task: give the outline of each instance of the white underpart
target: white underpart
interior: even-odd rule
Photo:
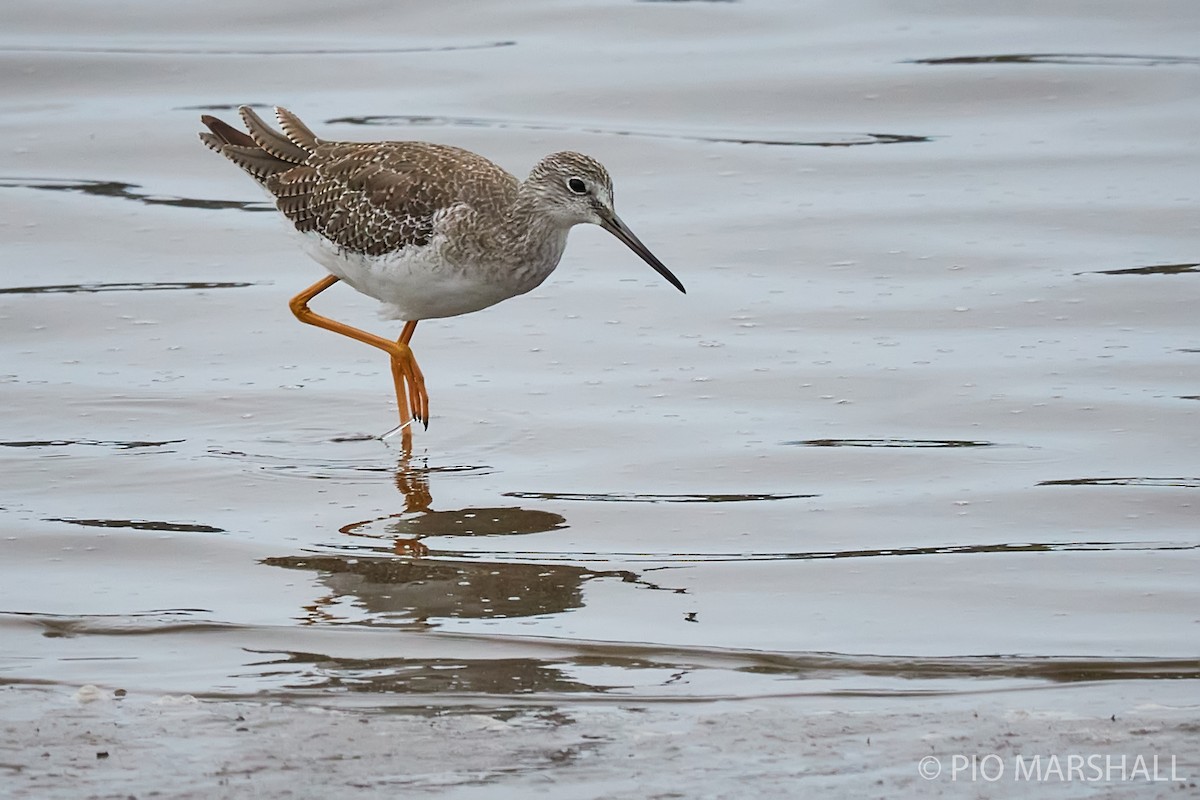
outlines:
[[[531,290],[544,281],[552,270],[537,270],[518,281],[487,279],[492,270],[485,265],[456,266],[448,263],[441,255],[445,240],[444,235],[437,234],[425,246],[414,246],[380,256],[368,256],[343,249],[315,232],[301,234],[306,252],[331,273],[358,291],[382,302],[380,316],[387,319],[414,320],[449,317],[477,311]]]

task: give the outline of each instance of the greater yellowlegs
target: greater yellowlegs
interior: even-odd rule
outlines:
[[[423,376],[409,345],[418,320],[469,314],[540,286],[559,263],[571,227],[583,223],[596,224],[613,234],[681,292],[685,287],[624,224],[614,211],[612,181],[605,167],[589,156],[564,150],[544,157],[523,182],[482,156],[457,147],[419,142],[342,142],[321,140],[289,110],[274,108],[282,132],[271,127],[247,106],[238,109],[248,134],[210,115],[200,117],[210,132],[200,132],[202,141],[246,172],[272,195],[278,208],[304,238],[307,252],[331,273],[290,300],[290,309],[300,321],[340,333],[385,351],[390,356],[401,426],[407,440],[412,419],[428,426],[429,404]],[[399,340],[388,339],[319,315],[308,308],[309,301],[339,280],[384,304],[384,316],[405,321]]]

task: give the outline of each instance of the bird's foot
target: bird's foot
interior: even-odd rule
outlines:
[[[421,423],[428,430],[429,414],[429,400],[423,375],[411,351],[406,344],[397,343],[391,359],[391,365],[402,429],[416,421]]]

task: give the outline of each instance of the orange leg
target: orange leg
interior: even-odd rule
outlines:
[[[390,356],[399,412],[405,441],[411,441],[411,435],[408,425],[413,419],[420,420],[427,429],[429,416],[428,396],[425,387],[423,375],[408,344],[416,325],[415,321],[407,323],[399,340],[393,341],[361,330],[317,314],[308,307],[308,302],[321,292],[338,282],[339,278],[331,275],[322,279],[291,299],[289,306],[296,318],[302,322],[329,330],[349,337],[387,352]],[[412,415],[408,414],[411,406]]]
[[[424,390],[424,378],[414,358],[411,362],[411,370],[415,375],[415,381],[410,377],[409,364],[393,356],[391,366],[403,425],[410,419],[418,419],[427,429],[429,416],[428,397]],[[418,321],[407,321],[396,343],[398,348],[411,354],[409,345]],[[404,399],[406,393],[413,412],[412,417],[408,417]]]

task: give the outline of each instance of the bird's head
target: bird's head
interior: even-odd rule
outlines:
[[[604,166],[591,157],[576,152],[564,151],[548,155],[535,165],[525,184],[526,190],[532,192],[537,199],[538,211],[552,218],[565,227],[583,223],[596,224],[613,234],[681,292],[685,291],[681,282],[649,250],[618,217],[614,209],[612,180]]]

